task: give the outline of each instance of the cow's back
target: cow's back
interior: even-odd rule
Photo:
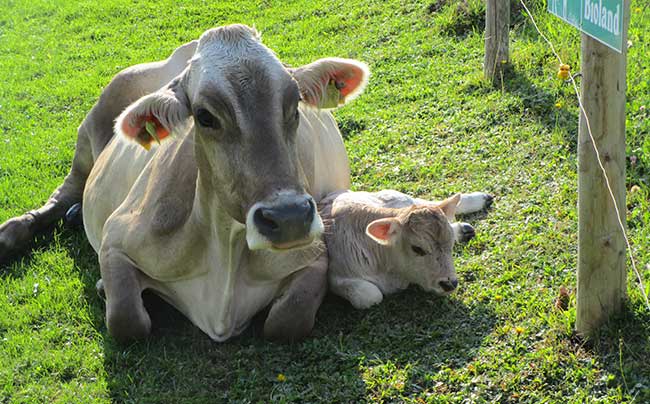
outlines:
[[[113,126],[116,118],[127,106],[141,97],[157,90],[166,84],[183,71],[196,49],[197,41],[192,41],[179,47],[165,60],[132,66],[125,69],[116,75],[103,91],[98,100],[79,127],[80,136],[86,136],[91,150],[93,163],[85,188],[83,202],[84,209],[83,213],[86,230],[91,245],[98,251],[102,228],[105,221],[127,196],[136,180],[143,171],[148,161],[155,155],[158,150],[149,153],[134,143],[130,143],[116,138]]]
[[[157,90],[181,73],[194,53],[198,41],[192,41],[179,47],[165,60],[135,65],[127,68],[118,73],[103,90],[98,100],[79,127],[80,136],[87,136],[92,154],[92,160],[96,161],[99,156],[114,136],[113,125],[119,114],[128,106],[141,97]]]

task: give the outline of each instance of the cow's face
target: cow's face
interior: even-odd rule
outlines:
[[[439,207],[412,207],[399,209],[396,216],[373,221],[367,227],[366,232],[368,236],[377,242],[388,247],[387,252],[393,265],[397,267],[406,281],[417,284],[425,290],[441,295],[450,294],[457,286],[458,282],[453,263],[452,250],[454,243],[454,234],[449,220],[459,200],[459,195],[442,202]]]
[[[321,234],[323,226],[303,173],[297,147],[297,133],[301,118],[300,107],[335,107],[349,100],[361,91],[367,80],[367,68],[359,62],[340,59],[324,59],[294,70],[286,69],[273,53],[260,42],[258,34],[248,26],[236,25],[209,30],[202,35],[195,54],[186,70],[165,88],[136,102],[118,120],[118,127],[126,134],[147,145],[152,139],[146,135],[147,121],[158,130],[171,131],[186,121],[192,122],[196,144],[195,151],[201,181],[230,216],[246,225],[248,246],[252,249],[267,248],[282,250],[308,245]],[[160,113],[147,105],[159,105]],[[149,104],[146,98],[154,98]]]

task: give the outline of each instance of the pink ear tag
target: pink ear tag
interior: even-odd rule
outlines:
[[[341,99],[341,92],[338,85],[334,80],[330,80],[328,85],[326,86],[325,91],[321,99],[320,108],[325,109],[329,109],[338,107],[340,103]]]

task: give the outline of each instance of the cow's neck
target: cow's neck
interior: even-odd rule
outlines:
[[[195,198],[192,213],[193,218],[196,223],[200,223],[211,237],[216,237],[221,244],[225,245],[230,242],[230,234],[234,227],[238,231],[245,229],[243,224],[239,223],[231,217],[223,206],[213,185],[208,179],[209,175],[203,174],[200,168],[199,169],[196,184]]]

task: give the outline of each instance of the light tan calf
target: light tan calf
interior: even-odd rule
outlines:
[[[444,295],[451,293],[458,285],[452,258],[452,247],[456,241],[467,241],[474,236],[474,230],[470,224],[453,222],[455,213],[469,213],[481,210],[491,204],[493,198],[485,193],[458,194],[441,202],[434,202],[413,198],[392,189],[375,193],[359,192],[336,192],[323,199],[320,204],[321,214],[326,224],[325,236],[329,259],[328,281],[330,290],[349,301],[355,308],[364,309],[381,302],[384,296],[406,288],[410,284],[417,284],[425,290]]]

